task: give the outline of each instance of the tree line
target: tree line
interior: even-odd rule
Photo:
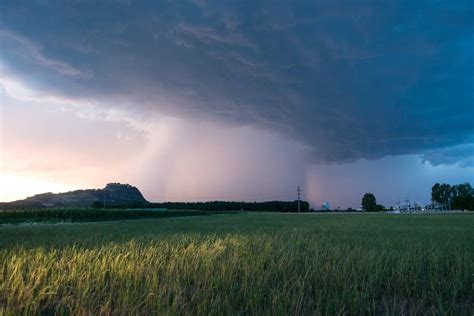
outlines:
[[[298,201],[277,201],[255,202],[217,201],[208,201],[206,202],[172,202],[150,203],[148,207],[153,208],[162,208],[178,210],[191,210],[214,211],[250,211],[273,212],[298,212]],[[300,201],[300,208],[301,212],[306,212],[310,209],[308,201]]]
[[[455,185],[451,185],[444,183],[437,183],[432,186],[431,200],[434,205],[439,207],[443,207],[447,209],[464,210],[474,211],[474,190],[469,182]],[[361,204],[364,211],[370,212],[374,212],[388,210],[382,205],[378,204],[374,194],[370,193],[367,193],[363,196]]]
[[[432,188],[431,198],[433,202],[443,206],[449,209],[470,210],[470,211],[474,210],[474,190],[470,184],[471,183],[466,183],[455,185],[451,185],[444,183],[436,183]]]

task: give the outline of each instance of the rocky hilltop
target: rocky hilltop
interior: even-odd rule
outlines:
[[[140,207],[148,205],[149,203],[137,188],[128,184],[112,183],[108,183],[104,189],[94,189],[78,190],[62,193],[48,193],[38,194],[28,198],[8,203],[2,203],[2,208],[9,207],[15,208],[30,207],[103,207],[105,202],[106,207],[111,207],[115,206],[120,207],[127,206]]]

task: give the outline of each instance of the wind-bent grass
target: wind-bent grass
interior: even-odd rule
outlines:
[[[131,222],[78,224],[65,227],[43,225],[39,227],[0,227],[0,314],[39,313],[55,314],[138,314],[316,314],[472,314],[474,310],[473,291],[474,255],[474,215],[403,216],[388,215],[326,215],[246,214],[204,217],[145,220]],[[49,239],[46,234],[53,234],[56,239]]]

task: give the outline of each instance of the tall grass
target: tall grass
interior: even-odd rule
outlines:
[[[88,233],[72,230],[73,236],[66,241],[40,246],[38,240],[21,244],[10,242],[0,251],[0,314],[114,314],[286,314],[472,314],[474,310],[473,293],[474,249],[473,216],[444,217],[446,222],[440,217],[381,216],[281,215],[275,214],[168,219],[168,220],[136,222],[127,238],[101,239],[95,230],[120,231],[121,224],[94,224]],[[17,228],[23,233],[32,232],[35,228]],[[224,228],[213,228],[220,223]],[[139,234],[141,229],[147,236]]]
[[[128,210],[116,209],[71,208],[52,208],[50,209],[13,210],[6,210],[0,211],[0,224],[11,223],[36,222],[49,222],[68,221],[73,222],[100,221],[134,219],[149,218],[162,218],[188,216],[209,215],[218,213],[213,212],[197,211],[169,210],[160,210],[132,209]]]

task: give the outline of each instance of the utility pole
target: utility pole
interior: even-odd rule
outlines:
[[[300,195],[301,191],[300,190],[300,186],[298,186],[297,191],[297,202],[298,212],[300,212]]]

